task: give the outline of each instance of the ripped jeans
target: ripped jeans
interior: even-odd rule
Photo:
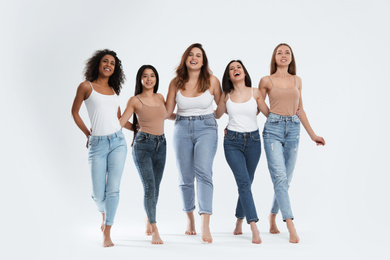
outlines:
[[[265,124],[263,132],[264,146],[266,154],[269,170],[274,187],[274,195],[271,213],[276,215],[280,209],[284,221],[287,219],[292,219],[294,218],[292,213],[288,191],[292,176],[297,156],[300,134],[300,121],[298,116],[283,116],[271,113],[270,113]]]

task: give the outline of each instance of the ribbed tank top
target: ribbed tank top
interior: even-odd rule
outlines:
[[[107,95],[101,94],[95,91],[93,87],[91,82],[89,82],[91,86],[92,90],[91,94],[85,101],[85,105],[86,105],[91,124],[92,134],[94,136],[104,136],[109,135],[115,133],[121,129],[121,127],[117,115],[120,104],[119,98],[117,94]]]
[[[271,82],[272,86],[268,94],[270,103],[270,112],[276,114],[284,116],[291,116],[295,115],[299,105],[299,101],[300,93],[298,88],[295,82],[295,75],[294,77],[294,87],[290,88],[281,88],[275,87],[270,76],[269,78]]]
[[[180,89],[177,93],[176,98],[176,102],[178,107],[177,111],[177,115],[184,116],[194,116],[205,115],[214,113],[213,104],[214,96],[210,94],[209,90],[206,90],[202,95],[195,97],[186,97],[181,94]]]
[[[249,101],[241,103],[236,103],[230,100],[230,93],[228,99],[226,103],[227,112],[229,116],[229,120],[227,128],[232,131],[241,132],[250,132],[258,130],[257,119],[257,103],[253,96],[253,87],[252,90],[252,95]]]
[[[137,96],[136,96],[142,104],[142,108],[139,110],[137,114],[140,127],[139,131],[146,133],[148,133],[154,135],[160,135],[164,134],[164,123],[166,116],[166,108],[164,103],[163,102],[158,106],[149,106],[143,103],[141,99]]]

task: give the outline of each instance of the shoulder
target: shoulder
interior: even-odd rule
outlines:
[[[260,90],[257,88],[252,88],[253,92],[253,95],[255,99],[259,98],[261,94]]]
[[[224,92],[222,92],[221,99],[225,101],[224,102],[225,104],[228,100],[228,96],[229,97],[228,93]]]
[[[128,105],[134,106],[134,107],[140,104],[141,104],[141,103],[138,97],[136,96],[134,96],[130,98],[128,102]]]
[[[78,87],[78,89],[86,91],[88,90],[92,90],[92,89],[91,85],[89,81],[83,81],[85,82],[81,82]]]
[[[295,75],[294,78],[295,76],[296,85],[299,87],[297,88],[302,88],[302,80],[299,76]]]
[[[164,96],[160,93],[156,93],[156,94],[160,100],[161,99],[164,103],[165,101]]]
[[[269,87],[271,81],[270,80],[270,76],[266,75],[268,76],[263,76],[260,80],[259,87],[262,86],[260,87],[268,88],[268,85]]]
[[[210,77],[210,81],[211,87],[218,87],[220,86],[220,82],[216,76],[212,75]]]
[[[178,88],[177,90],[176,78],[173,78],[170,82],[169,87],[169,91],[173,91],[177,92]]]

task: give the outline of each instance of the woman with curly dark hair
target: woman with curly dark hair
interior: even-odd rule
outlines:
[[[111,239],[110,234],[119,200],[119,188],[127,152],[127,145],[118,119],[121,115],[119,97],[120,90],[125,79],[121,62],[114,51],[105,49],[96,51],[92,57],[87,61],[85,69],[85,81],[79,85],[72,107],[72,115],[76,124],[85,135],[87,139],[87,147],[89,151],[89,160],[92,182],[92,196],[103,218],[101,229],[103,233],[103,247],[109,247],[114,246]],[[91,123],[91,131],[87,128],[79,114],[79,110],[84,100],[87,108]],[[131,126],[129,122],[126,126],[129,130]]]
[[[179,173],[180,188],[184,205],[183,209],[187,215],[187,228],[185,234],[190,235],[196,235],[193,211],[195,208],[195,199],[194,180],[196,177],[197,183],[197,191],[199,206],[199,211],[202,221],[202,240],[208,243],[212,243],[212,238],[209,228],[209,222],[212,211],[213,186],[212,179],[212,167],[214,158],[217,148],[217,125],[214,113],[213,100],[218,104],[221,94],[220,82],[210,71],[206,54],[201,44],[196,43],[189,46],[183,54],[180,64],[176,70],[176,77],[171,81],[168,92],[166,105],[168,115],[172,114],[177,103],[178,110],[175,122],[174,139],[174,146],[176,154],[176,160]]]

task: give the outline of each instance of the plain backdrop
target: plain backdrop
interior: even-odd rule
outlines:
[[[339,259],[343,258],[364,259],[388,259],[389,207],[389,107],[389,23],[390,0],[358,1],[248,1],[204,1],[155,0],[143,1],[51,1],[47,0],[25,1],[2,1],[0,3],[1,89],[0,102],[1,120],[1,249],[1,259],[212,259],[262,258],[277,259]],[[215,243],[209,245],[201,244],[200,235],[194,237],[184,236],[186,222],[181,203],[172,141],[173,121],[165,121],[168,154],[157,211],[158,226],[165,245],[150,246],[150,237],[144,237],[143,189],[131,155],[132,133],[124,131],[129,148],[121,185],[121,197],[111,237],[117,246],[107,249],[101,249],[100,216],[91,198],[91,184],[84,136],[74,123],[70,111],[78,84],[82,82],[85,62],[96,50],[106,48],[116,51],[122,62],[127,79],[120,94],[122,111],[134,91],[136,72],[142,64],[153,64],[161,75],[159,92],[166,96],[169,83],[185,49],[194,42],[203,43],[213,74],[221,80],[226,64],[233,59],[241,59],[250,73],[254,87],[258,86],[260,78],[268,74],[272,51],[281,41],[290,44],[296,57],[297,73],[303,80],[303,101],[310,123],[317,134],[326,138],[326,147],[318,147],[312,142],[302,126],[299,153],[290,192],[296,226],[302,242],[294,246],[288,243],[288,231],[278,216],[280,235],[269,235],[268,217],[273,191],[263,150],[252,189],[260,220],[258,224],[263,240],[262,245],[252,245],[249,225],[244,225],[244,236],[233,236],[237,190],[233,176],[224,158],[222,138],[227,121],[226,115],[219,120],[219,142],[214,164],[214,213],[210,221]],[[84,104],[79,112],[86,123],[90,125]],[[261,132],[265,121],[264,115],[258,115],[258,123]],[[196,214],[197,230],[200,234],[200,217]]]

